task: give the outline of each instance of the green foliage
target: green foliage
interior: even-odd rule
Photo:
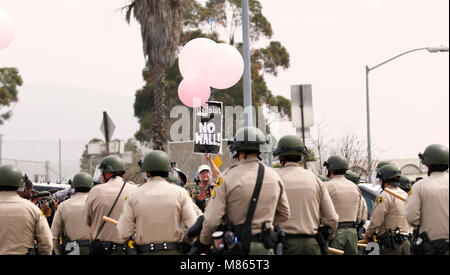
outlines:
[[[286,69],[290,67],[290,59],[289,54],[285,47],[278,41],[270,41],[268,47],[251,49],[252,75],[252,101],[255,108],[265,105],[278,106],[282,117],[291,118],[291,101],[281,96],[274,96],[267,86],[264,75],[268,74],[276,77],[280,69]],[[146,82],[145,87],[135,92],[136,100],[134,105],[135,115],[139,120],[140,128],[134,137],[141,142],[146,143],[152,140],[152,127],[155,117],[155,108],[159,103],[154,101],[154,85],[149,70],[143,69],[143,78]],[[194,0],[185,0],[183,6],[183,31],[180,37],[180,48],[192,39],[203,37],[212,38],[205,31],[210,32],[209,20],[211,15],[210,0],[204,6]],[[214,37],[218,43],[225,42],[233,45],[242,52],[242,43],[236,44],[234,35],[242,25],[241,0],[217,0],[214,11],[214,15],[218,20],[215,24],[225,29],[222,33],[226,33],[230,36],[223,40],[216,31]],[[250,12],[250,30],[252,42],[256,42],[263,38],[270,39],[274,33],[270,23],[262,13],[262,7],[260,2],[256,0],[250,0],[249,4]],[[175,64],[166,68],[166,98],[165,103],[168,113],[174,107],[182,104],[178,97],[178,85],[183,79],[178,68],[177,60]],[[213,90],[210,100],[223,102],[225,106],[243,106],[243,79],[239,83],[227,90]],[[170,126],[176,119],[167,119],[163,124],[168,134]]]
[[[22,86],[23,82],[22,78],[19,73],[18,69],[14,68],[0,68],[0,125],[4,124],[4,122],[8,120],[12,115],[12,111],[7,107],[10,107],[12,103],[16,103],[18,100],[18,86]],[[3,111],[4,108],[6,108],[6,111]]]

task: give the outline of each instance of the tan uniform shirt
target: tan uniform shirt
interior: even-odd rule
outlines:
[[[181,187],[169,183],[161,177],[153,177],[146,183],[130,194],[124,205],[123,212],[119,219],[118,230],[119,234],[123,241],[128,240],[136,232],[134,239],[137,245],[141,245],[153,243],[174,242],[181,242],[188,229],[196,222],[197,216],[192,201],[187,194],[186,190]]]
[[[88,193],[75,193],[71,198],[61,203],[58,208],[55,214],[52,225],[51,230],[53,237],[53,245],[56,255],[59,255],[59,241],[58,237],[62,235],[66,236],[69,240],[73,241],[78,240],[90,240],[90,227],[84,223],[84,211]]]
[[[376,200],[375,205],[372,211],[372,215],[370,221],[366,234],[369,238],[375,234],[380,237],[383,234],[390,228],[394,234],[396,228],[399,227],[402,235],[407,235],[412,233],[412,228],[408,224],[405,216],[404,209],[405,202],[401,200],[386,192],[381,192],[378,196]],[[407,193],[400,188],[393,186],[388,187],[388,189],[401,196],[406,198]]]
[[[334,205],[335,209],[339,216],[339,222],[357,222],[359,216],[362,211],[361,194],[359,188],[352,182],[346,179],[344,175],[338,175],[329,181],[325,182],[327,188]]]
[[[52,235],[47,220],[39,208],[29,201],[22,198],[14,191],[10,192],[0,192],[0,255],[8,254],[10,255],[27,254],[29,248],[34,249],[34,239],[38,240],[40,254],[51,255],[53,247],[52,244]]]
[[[211,243],[212,239],[211,235],[221,223],[223,217],[229,224],[238,225],[245,223],[251,197],[255,188],[258,168],[258,159],[255,157],[249,157],[248,159],[240,161],[226,172],[223,178],[223,184],[215,188],[215,199],[212,196],[205,211],[205,218],[200,237],[201,243],[206,244]],[[284,222],[288,220],[290,216],[289,205],[283,183],[276,171],[269,167],[265,167],[264,177],[262,186],[252,222],[252,233],[253,235],[261,232],[263,223],[267,222],[273,224]]]
[[[84,214],[85,220],[85,224],[89,226],[93,225],[93,233],[92,238],[95,238],[103,222],[103,216],[106,216],[110,210],[116,198],[117,197],[124,182],[121,177],[117,177],[114,179],[110,179],[107,183],[98,185],[92,188],[86,201]],[[125,242],[120,239],[117,229],[117,226],[106,222],[101,232],[96,238],[100,240],[122,244]],[[109,217],[113,219],[118,220],[120,216],[125,199],[129,193],[137,189],[136,185],[127,183],[124,188],[114,208]]]
[[[331,227],[333,233],[336,231],[339,217],[335,210],[329,194],[323,182],[311,172],[300,167],[295,163],[287,163],[283,168],[278,171],[284,184],[289,203],[291,218],[286,222],[279,225],[287,234],[297,234],[316,235],[320,224],[319,218],[322,217],[322,224]]]
[[[420,233],[425,231],[428,233],[430,240],[445,239],[449,240],[449,176],[448,172],[433,172],[428,178],[421,180],[414,184],[411,190],[410,195],[406,201],[405,208],[405,212],[407,220],[411,226],[416,227],[420,224]]]
[[[371,218],[369,217],[368,216],[368,209],[366,201],[362,195],[361,196],[361,205],[357,220],[358,224],[359,223],[362,221],[369,221],[367,220]]]

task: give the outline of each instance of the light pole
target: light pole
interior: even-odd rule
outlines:
[[[248,0],[242,0],[242,12],[243,42],[243,46],[244,70],[244,95],[243,99],[244,107],[244,126],[253,126],[252,108],[252,99],[251,76],[251,66],[250,49],[249,26],[249,5]]]
[[[387,60],[384,62],[371,68],[368,66],[366,66],[366,101],[367,107],[366,105],[367,115],[367,134],[368,166],[368,178],[370,181],[371,177],[372,160],[371,151],[370,127],[370,115],[369,92],[369,73],[373,70],[383,65],[400,57],[409,53],[417,51],[426,50],[432,53],[445,52],[449,52],[449,47],[428,47],[426,48],[420,48],[407,51]]]

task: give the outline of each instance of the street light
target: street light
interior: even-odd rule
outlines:
[[[409,53],[417,51],[426,50],[431,53],[445,52],[449,52],[449,47],[444,47],[440,46],[442,47],[430,47],[414,49],[403,53],[396,56],[378,65],[371,68],[370,69],[367,65],[366,68],[366,99],[367,107],[366,105],[367,115],[367,140],[368,146],[367,144],[368,154],[368,178],[370,181],[371,175],[372,160],[371,151],[370,127],[370,123],[369,88],[369,73],[373,70],[383,65],[400,57]]]

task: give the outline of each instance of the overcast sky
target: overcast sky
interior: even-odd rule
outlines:
[[[290,53],[292,66],[275,77],[267,77],[268,85],[275,95],[290,97],[290,86],[294,84],[313,84],[314,122],[327,125],[330,136],[337,138],[345,132],[354,129],[365,141],[366,132],[365,65],[372,67],[398,54],[412,49],[431,46],[449,45],[449,0],[281,0],[261,0],[264,13],[271,23],[274,31],[273,40],[281,41]],[[128,25],[119,9],[129,2],[124,0],[1,0],[0,8],[9,12],[16,24],[15,40],[5,49],[0,51],[0,67],[14,66],[19,69],[27,87],[40,83],[70,87],[66,92],[81,89],[101,91],[120,95],[132,99],[125,102],[133,102],[134,94],[143,84],[141,73],[144,63],[139,25],[135,22]],[[416,158],[418,153],[431,143],[439,143],[449,145],[449,53],[432,54],[425,51],[419,51],[402,57],[371,72],[370,77],[372,138],[374,154],[380,159],[405,158]],[[39,132],[40,117],[36,115],[43,106],[28,105],[26,115],[16,113],[22,110],[19,103],[16,107],[14,117],[0,129],[6,140],[23,139],[23,131],[17,130],[20,117],[39,125],[34,134],[42,140],[55,140],[59,138],[86,141],[95,136],[101,137],[99,129],[102,108],[97,117],[91,119],[92,125],[75,124],[61,133],[60,127],[46,126],[45,131]],[[130,138],[138,128],[132,104],[120,105],[128,110],[123,118],[132,126],[117,130],[117,138]],[[286,123],[272,125],[276,137],[295,133],[295,129]],[[19,93],[19,100],[24,101],[28,92]],[[79,116],[87,115],[80,110]],[[313,136],[317,128],[312,128]]]

